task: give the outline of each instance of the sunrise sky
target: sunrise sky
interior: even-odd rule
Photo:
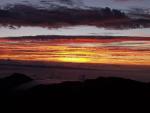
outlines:
[[[56,35],[73,36],[79,36],[77,35],[84,36],[130,36],[135,37],[133,36],[140,37],[150,37],[150,28],[145,28],[127,29],[122,29],[124,30],[116,29],[111,29],[101,28],[93,26],[85,26],[87,25],[81,26],[82,25],[78,26],[73,26],[57,28],[51,28],[51,29],[40,27],[33,27],[27,26],[29,27],[24,27],[13,29],[8,28],[10,27],[0,27],[0,38],[9,37],[29,36],[44,35]]]
[[[118,64],[127,65],[125,64],[136,65],[150,65],[150,30],[149,26],[150,10],[150,0],[48,0],[44,2],[37,0],[28,0],[25,2],[21,0],[14,0],[8,1],[4,0],[0,0],[0,6],[2,10],[0,18],[0,38],[0,60],[10,60],[37,61],[56,62],[75,63]],[[39,36],[40,34],[40,38],[21,38],[21,36]],[[75,36],[75,38],[66,39],[65,36]],[[53,35],[62,36],[58,38],[53,38]],[[51,39],[43,37],[47,35],[51,36]],[[137,11],[137,12],[133,14],[132,10]],[[113,38],[109,38],[106,36],[113,36]],[[100,8],[98,9],[95,12],[95,8]],[[14,7],[19,4],[21,6]],[[93,36],[97,36],[97,38],[93,38]],[[102,35],[106,38],[101,38]],[[79,36],[86,36],[83,38]],[[138,13],[142,11],[142,14]],[[8,13],[5,15],[2,13]],[[72,8],[77,10],[72,10]],[[10,4],[10,7],[7,5]],[[117,9],[119,10],[112,10]]]
[[[150,81],[149,71],[150,63],[150,0],[0,0],[0,73],[0,77],[9,76],[13,73],[21,73],[28,75],[32,78],[45,84],[74,80],[81,80],[84,74],[87,78],[96,78],[100,76],[109,77],[123,77],[136,80],[145,81]]]
[[[71,3],[70,1],[74,1],[73,2],[76,7],[79,3],[80,5],[84,4],[86,6],[107,7],[123,9],[134,8],[150,8],[150,1],[148,0],[65,0],[67,1],[63,0],[45,0],[52,3],[59,1],[57,2],[61,1],[60,2],[62,1],[63,3],[61,4],[70,4],[68,3],[72,4]],[[28,5],[31,4],[36,4],[36,6],[40,5],[39,6],[47,5],[49,4],[44,4],[44,2],[40,4],[40,0],[25,0],[27,1],[21,0],[10,0],[8,1],[4,0],[0,0],[1,4],[0,2],[0,6],[4,6],[4,5],[8,4],[23,3]]]
[[[8,60],[6,59],[13,60],[19,60],[38,61],[57,62],[86,63],[107,64],[121,64],[125,65],[129,64],[134,65],[150,65],[150,39],[148,38],[138,39],[140,38],[131,38],[133,39],[127,38],[102,39],[98,38],[84,38],[76,37],[78,38],[64,39],[31,39],[20,39],[22,40],[16,39],[0,39],[0,54],[1,52],[0,59],[3,60]]]

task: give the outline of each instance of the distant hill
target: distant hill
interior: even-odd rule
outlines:
[[[150,84],[127,79],[113,77],[103,78],[105,77],[101,77],[96,79],[91,79],[83,81],[73,82],[64,82],[59,84],[45,85],[40,84],[26,90],[30,95],[46,95],[57,94],[59,91],[59,94],[65,94],[74,95],[75,93],[82,94],[88,94],[97,95],[108,94],[106,93],[113,95],[117,94],[123,95],[127,94],[128,95],[137,94],[135,95],[143,94],[147,93],[148,95],[150,92]],[[34,81],[34,80],[23,74],[20,74],[16,73],[8,77],[0,79],[0,89],[2,92],[7,91],[9,92],[9,95],[11,95],[11,91],[17,87],[21,86],[22,84],[26,84]],[[19,90],[17,91],[18,95],[20,93]],[[24,94],[23,95],[24,97]]]
[[[41,108],[47,108],[49,112],[50,111],[52,110],[48,108],[54,108],[51,106],[62,106],[66,105],[65,102],[67,102],[67,105],[76,105],[76,106],[81,105],[92,104],[92,102],[97,103],[104,105],[105,102],[106,106],[107,106],[111,104],[112,107],[113,103],[113,102],[117,102],[121,103],[128,102],[128,105],[133,103],[136,104],[136,101],[141,102],[148,101],[149,98],[150,100],[150,84],[148,83],[144,83],[126,79],[112,77],[104,78],[102,77],[95,79],[76,82],[66,82],[58,84],[46,85],[38,85],[36,86],[23,91],[21,90],[11,90],[15,88],[13,87],[17,87],[22,84],[27,83],[33,81],[33,80],[26,76],[22,74],[13,74],[12,76],[5,78],[1,79],[0,82],[0,89],[1,93],[0,94],[1,103],[3,103],[3,105],[10,106],[17,109],[21,108],[26,110],[30,108],[34,108],[37,110]],[[77,105],[74,103],[78,103]]]
[[[16,73],[8,77],[0,79],[0,91],[1,91],[0,95],[4,94],[3,95],[9,94],[13,89],[15,89],[17,87],[22,86],[20,85],[28,83],[32,81],[33,80],[25,75]]]

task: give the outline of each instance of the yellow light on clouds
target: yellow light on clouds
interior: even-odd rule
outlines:
[[[75,57],[71,57],[69,58],[66,57],[62,58],[57,59],[62,62],[66,62],[79,63],[86,63],[90,61],[90,59],[88,58],[81,58]]]

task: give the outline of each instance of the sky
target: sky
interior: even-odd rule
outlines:
[[[150,0],[84,0],[85,4],[87,4],[93,6],[101,6],[105,7],[105,6],[113,8],[122,9],[138,8],[150,8]]]
[[[76,36],[108,36],[131,36],[146,37],[150,37],[150,28],[144,28],[128,29],[120,30],[100,28],[93,26],[89,26],[83,25],[85,26],[79,25],[81,26],[74,26],[58,28],[51,28],[51,29],[39,27],[23,27],[15,29],[9,29],[9,27],[0,27],[0,38],[5,37],[10,37],[27,36],[45,35],[55,35]]]
[[[77,37],[79,38],[62,39],[64,38],[60,39],[54,38],[53,40],[44,38],[46,39],[39,40],[31,38],[29,39],[25,39],[25,38],[21,40],[17,39],[0,39],[0,52],[1,54],[0,59],[22,60],[33,61],[37,61],[56,62],[62,62],[83,63],[91,63],[102,64],[100,63],[109,64],[121,64],[125,65],[129,64],[134,65],[150,65],[150,52],[149,54],[150,47],[150,43],[149,39],[139,38],[116,38],[112,39],[90,38],[85,38]]]
[[[67,27],[56,29],[51,29],[36,27],[22,27],[18,29],[15,30],[3,27],[0,27],[0,37],[19,36],[26,36],[45,35],[99,35],[110,36],[108,35],[115,36],[141,36],[148,37],[150,36],[149,29],[149,28],[130,29],[124,30],[110,30],[102,28],[99,28],[91,26],[92,27],[86,26],[78,26],[76,27]],[[79,5],[83,5],[91,7],[107,7],[119,9],[123,9],[138,8],[149,8],[150,10],[150,0],[71,0],[69,1],[73,1],[74,4]],[[10,0],[8,1],[4,0],[0,0],[0,5],[3,6],[7,4],[14,4],[18,3],[29,4],[37,6],[42,4],[41,1],[42,0],[26,0],[26,2],[23,0]],[[44,0],[49,2],[48,3],[57,3],[63,4],[61,3],[67,4],[66,0]],[[45,5],[49,5],[47,4],[43,3]]]
[[[86,6],[101,7],[107,7],[123,9],[136,8],[150,8],[150,0],[76,0],[72,0],[74,4],[78,5],[82,5],[81,2],[82,1],[84,5],[85,4]],[[33,4],[39,6],[37,5],[41,6],[45,5],[45,6],[49,4],[41,3],[39,2],[42,0],[25,0],[27,1],[21,0],[0,0],[0,4],[1,6],[5,5],[9,3],[9,4],[20,3],[29,4]],[[61,1],[62,4],[62,0],[48,0],[44,0],[47,1],[51,3],[53,2],[53,3],[55,2],[60,3],[60,1]]]
[[[131,65],[150,66],[150,28],[145,28],[140,24],[140,28],[134,27],[136,28],[122,29],[108,29],[101,27],[91,26],[87,26],[90,24],[82,26],[81,25],[77,26],[73,26],[57,28],[48,29],[48,28],[28,26],[21,26],[20,28],[14,29],[10,26],[10,28],[2,26],[0,28],[0,61],[6,60],[11,61],[39,61],[51,63],[72,63],[76,64],[80,63],[87,64],[104,64]],[[74,7],[78,6],[99,7],[99,8],[104,7],[109,7],[114,9],[118,9],[127,10],[134,8],[150,9],[150,0],[73,0],[75,4]],[[12,6],[9,4],[22,3],[32,5],[39,7],[46,7],[51,4],[45,3],[41,3],[40,0],[0,0],[0,7],[5,5]],[[66,35],[59,39],[55,38],[49,39],[36,35]],[[63,0],[44,0],[50,3],[52,2],[57,4],[62,3]],[[37,36],[33,38],[12,38],[16,36],[18,37],[21,36]],[[114,21],[113,19],[109,17],[108,24],[110,21],[116,22],[115,25],[120,23],[118,20]],[[68,36],[76,36],[76,38],[71,38],[67,39],[63,38],[67,35]],[[101,38],[101,36],[114,36],[114,38]],[[93,38],[89,36],[96,36],[99,38]],[[84,39],[79,36],[87,36]],[[124,22],[130,22],[128,19]],[[115,36],[123,36],[125,37],[116,37]],[[106,18],[104,18],[104,22],[106,22]],[[124,36],[132,36],[133,37],[127,37]],[[4,38],[6,37],[12,37],[10,38]],[[22,15],[23,10],[21,10]],[[65,5],[65,1],[63,4]],[[38,20],[37,18],[34,20]],[[58,21],[60,22],[60,18]],[[103,23],[102,21],[99,22]],[[41,14],[44,15],[44,13]]]

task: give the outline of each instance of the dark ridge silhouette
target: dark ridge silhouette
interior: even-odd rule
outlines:
[[[34,94],[39,94],[43,96],[46,94],[54,96],[57,94],[58,95],[62,95],[66,96],[66,95],[74,97],[75,96],[79,96],[79,97],[84,94],[84,95],[89,96],[93,96],[93,97],[97,96],[101,96],[100,95],[105,97],[106,95],[109,97],[114,96],[121,96],[125,95],[131,97],[137,95],[145,95],[150,94],[150,89],[148,85],[148,84],[135,81],[126,79],[118,78],[111,78],[113,77],[107,78],[102,78],[102,77],[97,79],[91,80],[87,80],[83,82],[65,82],[60,84],[43,86],[44,85],[37,86],[30,90],[31,91],[31,95]]]
[[[45,85],[38,85],[30,89],[28,89],[28,93],[29,91],[31,95],[43,95],[47,94],[50,95],[54,93],[54,94],[58,92],[74,94],[71,92],[82,93],[89,92],[90,94],[90,90],[91,90],[98,93],[102,93],[111,92],[112,94],[121,93],[122,91],[127,94],[132,92],[133,93],[144,94],[145,92],[150,93],[150,84],[127,79],[111,77],[106,78],[100,77],[100,78],[82,81],[72,82],[64,82],[59,84]],[[23,74],[20,74],[16,73],[8,77],[0,79],[0,86],[1,90],[6,90],[11,91],[12,88],[17,87],[25,83],[27,83],[33,81],[32,79]],[[116,92],[113,92],[114,91]],[[19,92],[18,93],[19,95]],[[11,93],[10,94],[11,96]]]
[[[0,88],[1,94],[5,94],[4,95],[11,92],[12,90],[13,89],[25,83],[31,82],[32,80],[32,79],[23,74],[15,73],[10,76],[5,78],[0,79]]]
[[[87,106],[92,107],[92,105],[98,105],[101,109],[102,105],[107,107],[110,106],[116,105],[115,102],[118,102],[117,106],[118,105],[127,102],[126,109],[129,104],[131,104],[133,109],[133,105],[137,104],[140,105],[144,103],[138,103],[141,102],[148,102],[150,98],[150,84],[148,83],[144,83],[132,80],[120,78],[110,77],[106,78],[102,77],[95,79],[73,82],[66,82],[58,84],[46,85],[38,85],[34,87],[24,91],[16,91],[15,93],[10,89],[13,87],[18,87],[18,85],[31,81],[32,79],[22,74],[14,74],[11,76],[6,78],[0,79],[0,92],[1,90],[0,97],[0,103],[4,106],[8,108],[8,107],[12,107],[13,109],[11,110],[17,110],[19,111],[20,109],[27,112],[33,108],[34,112],[40,110],[38,109],[50,111],[53,110],[60,110],[58,109],[54,109],[54,106],[58,108],[59,107],[67,108],[71,106],[76,108],[77,110],[80,105],[82,108]],[[7,110],[6,108],[5,111]]]

